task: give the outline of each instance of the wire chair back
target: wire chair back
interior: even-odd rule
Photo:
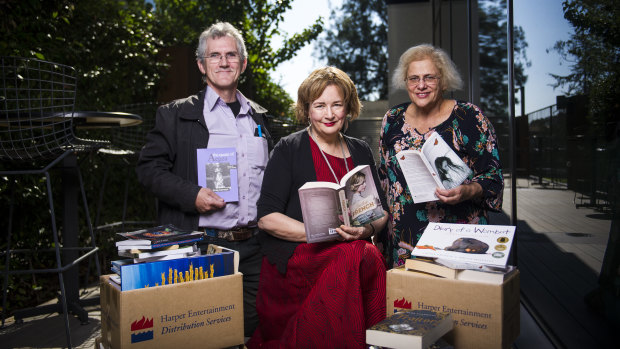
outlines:
[[[111,143],[113,149],[117,149],[132,155],[137,155],[146,142],[146,134],[153,129],[155,125],[155,117],[157,109],[162,103],[150,102],[148,103],[142,103],[122,105],[116,107],[117,110],[128,113],[140,115],[142,118],[142,123],[138,125],[130,127],[123,127],[119,128],[112,134]]]
[[[53,158],[73,147],[72,142],[75,138],[73,131],[73,115],[77,85],[77,76],[74,68],[66,65],[31,58],[11,57],[0,57],[0,159],[5,160],[20,161]]]

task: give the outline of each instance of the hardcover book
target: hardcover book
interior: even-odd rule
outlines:
[[[120,285],[122,291],[173,284],[177,283],[234,274],[235,252],[224,251],[220,253],[203,255],[192,257],[161,261],[132,264],[120,265]]]
[[[504,268],[473,264],[453,263],[443,260],[438,259],[434,260],[425,258],[416,258],[405,260],[405,269],[420,272],[449,279],[487,283],[494,284],[501,284],[511,275],[517,270],[514,266],[509,265]],[[447,263],[442,265],[442,261]]]
[[[178,229],[173,225],[169,224],[130,232],[118,233],[117,234],[126,240],[117,241],[116,246],[120,249],[131,249],[135,248],[140,249],[154,249],[174,245],[186,244],[201,241],[204,233],[199,231],[189,231]]]
[[[436,131],[426,141],[420,150],[411,149],[398,152],[395,156],[403,173],[414,203],[418,203],[439,200],[435,195],[435,188],[438,187],[442,189],[451,189],[459,185],[473,173],[473,172],[444,140]]]
[[[227,202],[235,202],[239,201],[238,190],[237,163],[236,158],[236,150],[233,146],[229,148],[206,148],[197,150],[198,185],[202,187],[209,188]]]
[[[392,315],[370,328],[366,332],[366,340],[367,344],[389,348],[402,349],[426,349],[451,330],[453,329],[454,325],[451,313],[443,312],[437,312],[425,310],[400,311]]]
[[[440,258],[448,262],[474,264],[487,266],[506,267],[514,236],[515,226],[436,223],[430,222],[424,231],[412,253],[415,257]]]
[[[318,181],[306,183],[298,190],[307,240],[310,243],[333,240],[339,236],[335,229],[343,224],[349,226],[363,226],[384,216],[383,210],[377,189],[375,185],[370,166],[366,165],[360,165],[351,170],[341,179],[340,183],[324,182]]]

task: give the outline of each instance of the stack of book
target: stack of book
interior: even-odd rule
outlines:
[[[199,250],[196,244],[203,239],[203,233],[198,231],[185,231],[177,228],[172,225],[164,225],[151,228],[130,232],[120,233],[117,234],[125,239],[116,242],[119,256],[132,258],[134,263],[158,261],[190,257],[199,254]]]
[[[114,274],[109,279],[116,283],[119,289],[124,290],[147,287],[186,280],[185,271],[191,272],[191,279],[204,277],[206,270],[199,271],[194,275],[194,266],[202,268],[206,267],[208,272],[209,265],[197,260],[188,261],[188,258],[199,257],[201,253],[196,243],[203,239],[203,232],[186,231],[179,229],[172,225],[164,225],[130,232],[118,233],[122,240],[116,242],[119,257],[128,257],[124,259],[115,260],[111,262],[111,270]],[[169,271],[175,274],[162,276],[164,271]],[[179,279],[179,270],[182,274]]]
[[[115,287],[122,291],[175,284],[207,279],[221,276],[234,274],[238,269],[239,257],[236,251],[212,244],[207,247],[206,253],[202,255],[195,244],[203,238],[199,234],[187,232],[184,233],[172,226],[145,229],[141,231],[120,234],[128,239],[119,242],[119,255],[133,257],[126,259],[115,260],[111,262],[111,269],[113,273],[109,279]],[[162,231],[170,233],[168,237],[169,241],[161,241],[162,238],[153,238]],[[150,244],[141,245],[145,240],[150,240]],[[137,239],[138,235],[147,239]],[[128,244],[129,242],[136,243],[137,245]]]
[[[515,232],[515,226],[454,224],[444,223],[429,223],[412,253],[415,258],[405,261],[405,268],[411,271],[452,279],[495,284],[501,284],[518,269],[508,264],[508,260]]]

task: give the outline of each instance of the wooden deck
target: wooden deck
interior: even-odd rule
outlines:
[[[520,181],[517,190],[517,230],[518,236],[517,261],[521,274],[521,334],[513,346],[518,349],[533,348],[540,349],[551,348],[614,348],[611,326],[602,317],[586,305],[584,297],[597,287],[597,279],[602,263],[611,224],[610,218],[603,213],[587,208],[576,208],[573,202],[574,192],[558,189],[546,189],[525,181]],[[11,324],[11,318],[0,332],[0,348],[57,348],[66,347],[63,320],[57,314],[28,319],[21,324]],[[71,328],[73,346],[79,348],[94,348],[94,339],[100,335],[101,321],[99,307],[88,308],[90,323],[82,326],[74,317]],[[495,213],[492,218],[491,224],[509,224],[508,215]],[[86,297],[97,296],[97,287],[88,288]],[[510,212],[510,200],[506,197],[503,211]]]

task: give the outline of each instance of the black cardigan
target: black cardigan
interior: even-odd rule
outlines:
[[[257,204],[258,219],[271,213],[278,212],[299,221],[303,221],[298,192],[299,188],[308,181],[316,181],[316,174],[313,162],[308,131],[304,129],[281,139],[273,150],[264,175],[260,198]],[[258,236],[262,252],[267,256],[270,263],[276,264],[278,269],[283,275],[286,271],[286,266],[295,249],[301,243],[282,240],[264,232],[260,232]],[[351,154],[354,166],[367,164],[371,166],[374,181],[380,196],[383,209],[387,210],[387,203],[379,181],[371,149],[367,143],[361,140],[347,136],[343,136]]]

